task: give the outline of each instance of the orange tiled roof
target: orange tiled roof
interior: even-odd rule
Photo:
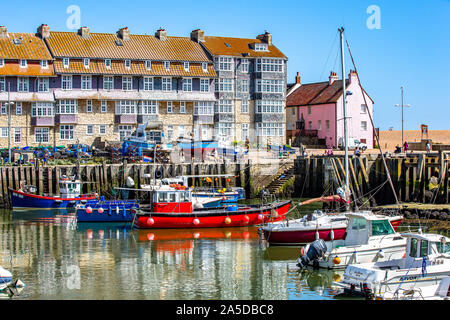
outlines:
[[[52,57],[49,52],[43,40],[34,34],[30,33],[8,33],[8,37],[4,38],[0,38],[0,58],[9,59],[16,59],[39,60],[52,60]],[[15,44],[12,39],[21,39],[19,44]]]
[[[196,62],[206,62],[210,61],[201,46],[187,37],[167,37],[167,41],[162,41],[154,36],[148,35],[136,35],[130,34],[130,40],[124,41],[115,34],[105,33],[90,33],[87,39],[83,38],[76,32],[50,32],[50,37],[46,41],[52,53],[55,57],[103,58],[116,59],[147,60],[187,61]],[[120,40],[123,45],[118,47],[115,40]]]
[[[18,61],[11,61],[5,60],[5,65],[2,67],[0,67],[0,76],[54,76],[53,66],[50,62],[47,69],[42,69],[40,63],[28,61],[26,68],[20,68]]]
[[[161,61],[152,61],[152,67],[150,71],[146,69],[144,61],[131,61],[131,68],[126,68],[123,60],[111,60],[111,68],[106,68],[104,60],[91,60],[89,69],[85,68],[81,59],[72,60],[71,58],[69,68],[64,68],[62,60],[56,60],[54,63],[56,73],[75,74],[83,74],[128,75],[170,76],[197,77],[217,77],[213,64],[208,64],[208,71],[204,73],[200,63],[195,64],[191,63],[189,71],[185,71],[182,62],[172,62],[169,71],[166,71]]]
[[[248,54],[249,57],[271,57],[287,59],[287,58],[276,46],[272,45],[268,46],[268,51],[256,51],[252,49],[251,45],[255,43],[265,43],[259,39],[255,39],[235,38],[225,37],[205,36],[205,41],[201,43],[206,47],[206,49],[214,55],[218,55],[237,56],[242,57],[243,53]],[[225,45],[228,44],[229,46]]]

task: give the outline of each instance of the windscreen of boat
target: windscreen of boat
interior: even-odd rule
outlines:
[[[450,245],[447,243],[439,242],[435,242],[436,246],[437,249],[439,253],[450,253]]]
[[[387,235],[395,233],[389,221],[390,220],[373,220],[372,223],[372,236]]]

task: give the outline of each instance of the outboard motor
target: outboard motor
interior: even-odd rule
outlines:
[[[327,250],[327,248],[324,240],[323,239],[319,239],[309,244],[309,248],[305,254],[298,258],[298,262],[297,266],[301,269],[307,268],[306,267],[312,262],[313,266],[317,266],[318,262],[319,259],[323,257]]]

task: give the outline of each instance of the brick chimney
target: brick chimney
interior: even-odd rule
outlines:
[[[89,38],[89,28],[85,26],[84,27],[80,27],[78,31],[78,34],[83,38]]]
[[[128,28],[129,27],[126,27],[119,29],[118,33],[117,31],[119,37],[124,41],[130,40],[130,32]]]
[[[6,38],[8,37],[7,28],[6,26],[0,26],[0,38]]]
[[[204,31],[200,29],[195,29],[197,30],[193,30],[190,35],[191,40],[197,42],[197,43],[204,42],[205,40],[204,35]]]
[[[355,70],[350,70],[349,76],[348,78],[350,83],[358,83],[358,76]]]
[[[42,25],[38,27],[37,32],[41,37],[43,39],[45,39],[50,37],[50,27],[46,24],[42,24]]]
[[[301,82],[301,76],[300,78],[299,73],[298,71],[295,80],[296,78],[296,84],[299,84],[300,86]]]
[[[167,34],[165,30],[161,28],[156,31],[155,36],[156,37],[160,40],[162,41],[166,41],[167,39]]]
[[[258,35],[257,38],[258,39],[268,44],[269,46],[272,45],[272,35],[267,31],[265,31],[265,33],[261,35]]]
[[[337,79],[338,81],[338,77],[336,73],[332,71],[330,73],[329,79],[329,83],[330,87]]]

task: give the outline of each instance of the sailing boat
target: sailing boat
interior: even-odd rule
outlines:
[[[270,245],[291,245],[296,246],[322,239],[326,241],[341,240],[345,239],[349,220],[347,215],[351,213],[349,209],[350,201],[349,174],[348,145],[347,119],[345,70],[343,40],[343,28],[339,29],[341,36],[342,87],[343,97],[344,132],[345,146],[345,184],[343,188],[338,188],[337,194],[330,196],[311,199],[298,204],[304,205],[316,202],[336,202],[346,206],[346,212],[326,214],[319,210],[310,213],[299,219],[282,221],[271,223],[264,226],[261,229],[265,238]],[[388,218],[395,232],[403,220],[403,216],[392,216]],[[381,153],[382,158],[384,163],[384,155]],[[360,211],[368,213],[368,211]],[[395,196],[395,189],[393,191]]]

